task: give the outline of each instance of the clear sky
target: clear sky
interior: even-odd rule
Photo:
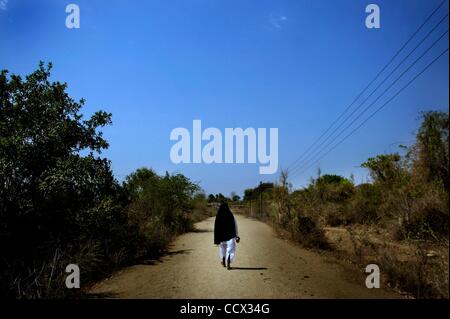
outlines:
[[[168,153],[174,142],[169,140],[170,131],[177,127],[191,128],[193,119],[201,119],[203,127],[279,128],[279,165],[288,168],[357,95],[441,1],[439,0],[343,0],[339,1],[311,0],[161,0],[155,1],[133,0],[72,0],[0,0],[0,69],[8,69],[11,73],[26,74],[36,70],[39,60],[54,62],[52,79],[69,83],[69,93],[76,99],[84,97],[87,102],[83,113],[87,116],[99,108],[113,113],[113,125],[104,130],[111,147],[104,153],[112,162],[113,171],[119,180],[139,167],[151,167],[159,173],[180,171],[201,184],[207,193],[240,192],[262,181],[275,181],[279,175],[259,175],[258,164],[172,164]],[[367,178],[367,171],[358,167],[366,158],[385,152],[397,151],[397,143],[410,144],[418,125],[418,112],[426,110],[448,110],[448,55],[445,55],[396,99],[344,143],[303,174],[291,179],[295,187],[305,185],[320,165],[322,172],[348,176],[353,173],[357,182]],[[365,25],[365,6],[370,3],[377,3],[381,10],[381,29],[367,29]],[[68,3],[78,4],[81,11],[81,29],[67,29],[65,8]],[[412,70],[418,70],[448,46],[448,35]],[[448,28],[447,19],[418,52],[422,52],[436,37]],[[448,1],[430,22],[422,34],[448,12]]]

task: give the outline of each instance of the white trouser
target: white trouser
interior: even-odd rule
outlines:
[[[230,261],[233,262],[235,258],[236,250],[236,238],[229,239],[231,240],[221,242],[219,246],[219,254],[220,260],[224,260],[223,259],[224,256],[227,262],[228,261],[228,257],[230,257]]]

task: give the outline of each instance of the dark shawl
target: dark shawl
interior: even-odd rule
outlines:
[[[223,203],[219,208],[218,212],[215,219],[214,232],[214,244],[220,244],[220,242],[227,241],[235,237],[236,237],[236,230],[234,217],[227,204]]]

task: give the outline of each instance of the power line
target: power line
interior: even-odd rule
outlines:
[[[448,31],[448,28],[431,46],[426,49],[424,53],[409,66],[388,88],[384,90],[382,94],[380,95],[367,107],[348,125],[336,136],[329,142],[324,146],[325,142],[329,140],[333,135],[356,111],[360,109],[365,102],[381,87],[381,85],[385,83],[398,68],[423,42],[426,39],[424,38],[405,58],[380,84],[353,112],[323,141],[319,146],[318,150],[314,151],[309,157],[312,157],[306,163],[308,162],[322,152],[323,149],[327,147],[332,143],[346,130],[359,118],[387,92],[399,79],[429,51]],[[294,174],[301,167],[299,166],[293,169]],[[432,32],[436,28],[433,28]],[[430,33],[426,36],[428,37]]]
[[[301,168],[300,163],[307,163],[310,159],[315,157],[319,153],[320,153],[323,148],[322,146],[332,137],[334,133],[342,127],[370,98],[398,69],[425,41],[439,26],[448,16],[448,12],[422,39],[403,59],[377,86],[341,123],[320,143],[316,149],[297,165],[291,170],[294,172]]]
[[[313,163],[300,172],[299,174],[302,174],[327,155],[352,135],[368,121],[393,100],[403,91],[411,84],[430,67],[446,53],[450,50],[448,47],[435,58],[420,72],[415,76],[395,94],[377,109],[368,117],[354,129],[336,144],[324,154]]]
[[[343,129],[338,135],[334,137],[332,141],[328,143],[325,147],[322,147],[318,153],[313,156],[317,156],[319,154],[327,147],[331,144],[350,127],[369,109],[391,88],[392,88],[394,84],[403,77],[413,66],[429,52],[448,32],[449,30],[448,28],[444,33],[429,46],[411,65],[385,89],[378,97],[359,114],[358,114],[356,118],[352,120],[352,122]]]
[[[295,160],[292,164],[287,167],[292,168],[321,140],[324,135],[328,133],[331,128],[340,120],[353,105],[364,93],[378,78],[389,66],[395,59],[400,53],[419,32],[432,17],[440,8],[447,0],[443,0],[415,31],[410,37],[394,55],[389,61],[377,74],[352,102],[338,117],[326,130],[326,131],[321,134],[318,139],[315,140],[300,157]]]

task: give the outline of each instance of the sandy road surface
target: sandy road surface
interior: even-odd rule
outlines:
[[[287,241],[277,238],[270,226],[258,221],[236,214],[241,240],[237,247],[237,257],[232,270],[226,270],[219,262],[217,247],[213,245],[213,233],[214,217],[196,224],[198,231],[185,234],[177,238],[171,246],[169,254],[156,261],[130,267],[116,273],[112,277],[97,284],[92,288],[91,292],[105,297],[132,298],[398,298],[399,296],[391,292],[380,289],[366,289],[363,279],[355,280],[355,275],[350,273],[320,254],[306,250]]]

